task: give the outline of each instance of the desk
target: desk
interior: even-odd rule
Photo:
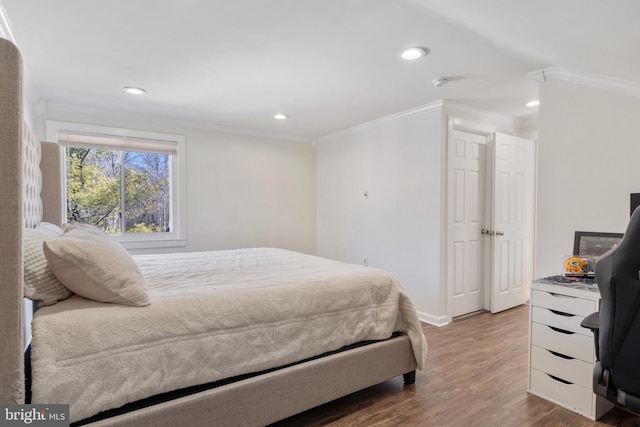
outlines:
[[[600,294],[594,279],[590,278],[566,278],[562,276],[553,276],[533,281],[531,289],[529,333],[529,374],[528,391],[531,393],[595,420],[611,409],[613,405],[605,399],[594,394],[592,390],[592,377],[595,360],[595,349],[593,332],[580,326],[581,321],[588,315],[599,310]]]

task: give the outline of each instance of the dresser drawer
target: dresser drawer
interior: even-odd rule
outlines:
[[[574,297],[566,295],[558,294],[540,290],[533,290],[531,296],[532,305],[535,306],[551,309],[565,313],[577,315],[585,317],[594,312],[598,311],[597,306],[597,302],[593,300]]]
[[[593,364],[584,361],[579,359],[572,358],[568,359],[541,347],[532,346],[531,351],[531,367],[569,382],[587,388],[592,388]]]
[[[584,335],[571,332],[566,333],[552,329],[550,326],[545,325],[535,322],[531,322],[531,344],[546,349],[593,364],[595,360],[594,338]]]
[[[531,314],[532,316],[532,321],[535,322],[551,326],[565,330],[593,337],[591,330],[581,327],[580,324],[585,317],[553,310],[546,308],[533,305]]]
[[[586,388],[576,384],[568,383],[564,382],[536,369],[530,369],[530,382],[531,392],[543,396],[548,399],[565,406],[577,412],[584,414],[591,414],[594,397],[591,388]]]

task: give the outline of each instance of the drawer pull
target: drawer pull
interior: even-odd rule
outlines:
[[[575,317],[575,315],[559,311],[551,309],[547,309],[551,312],[557,315],[567,317]]]
[[[560,382],[568,385],[572,385],[573,383],[570,382],[562,379],[558,377],[549,374],[545,374],[548,376],[552,379],[558,382]]]
[[[558,298],[569,299],[576,299],[577,297],[572,296],[563,294],[559,294],[551,292],[549,294],[554,297]]]
[[[573,332],[564,330],[556,327],[546,325],[549,327],[549,328],[557,332],[562,333],[568,335],[572,335],[575,333]]]
[[[559,353],[555,352],[556,351],[547,350],[548,352],[557,357],[558,357],[569,360],[573,360],[576,358],[569,356]]]

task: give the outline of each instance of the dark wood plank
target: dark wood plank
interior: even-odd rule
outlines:
[[[404,386],[402,376],[279,422],[273,427],[300,426],[475,426],[579,426],[633,426],[640,421],[640,417],[615,408],[596,422],[540,398],[527,393],[528,335],[528,306],[524,305],[495,315],[484,313],[466,317],[441,328],[422,324],[429,346],[427,369],[417,373],[415,384]]]

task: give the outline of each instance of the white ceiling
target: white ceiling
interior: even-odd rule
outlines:
[[[242,129],[256,132],[312,138],[442,99],[515,117],[532,113],[522,105],[537,96],[537,83],[528,78],[526,73],[558,65],[578,72],[634,81],[640,81],[640,0],[357,0],[185,0],[179,1],[139,0],[117,1],[91,0],[1,0],[39,96],[47,103],[142,116],[162,120]],[[426,46],[431,53],[417,62],[404,62],[397,57],[400,49],[412,46]],[[136,97],[123,93],[122,86],[143,86],[149,93]],[[447,87],[435,88],[431,80],[445,76],[452,80]],[[287,121],[275,121],[272,116],[279,111],[291,116]]]

